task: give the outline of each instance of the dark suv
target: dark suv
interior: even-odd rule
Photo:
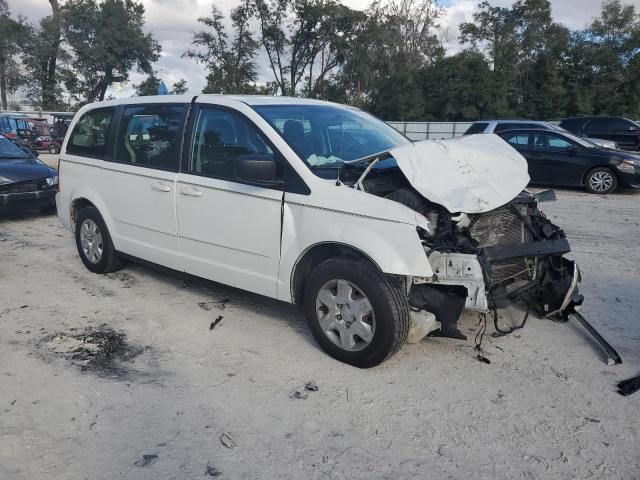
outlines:
[[[640,150],[640,124],[628,119],[621,117],[611,117],[600,116],[596,117],[577,117],[565,119],[561,121],[560,126],[576,135],[583,137],[594,137],[611,140],[617,143],[619,148],[622,149],[635,151]]]

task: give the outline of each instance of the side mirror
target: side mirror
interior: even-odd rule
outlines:
[[[628,131],[633,132],[631,131],[635,131],[638,129],[634,126],[629,126],[628,129]]]
[[[577,146],[573,145],[569,145],[571,146],[567,147],[567,151],[571,153],[577,153],[579,151]]]
[[[234,175],[237,180],[254,184],[271,187],[281,185],[284,181],[278,177],[276,161],[269,155],[252,154],[239,156],[235,159],[234,166]]]

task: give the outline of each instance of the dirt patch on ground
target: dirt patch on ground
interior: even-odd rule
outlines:
[[[84,371],[94,372],[100,375],[119,376],[126,376],[133,371],[130,362],[147,348],[129,343],[125,333],[116,331],[104,324],[96,328],[88,327],[79,332],[72,331],[58,333],[45,339],[46,348],[52,353],[63,357],[70,361]]]

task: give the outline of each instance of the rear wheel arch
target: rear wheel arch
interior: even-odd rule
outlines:
[[[291,276],[291,297],[294,304],[302,306],[304,299],[304,292],[306,280],[317,266],[330,258],[342,256],[357,258],[367,262],[382,272],[380,266],[369,256],[362,251],[350,245],[337,242],[321,242],[313,245],[309,247],[300,255],[293,268]]]
[[[75,231],[75,227],[77,219],[78,212],[83,208],[88,207],[93,207],[99,211],[96,205],[85,197],[80,197],[73,200],[70,207],[71,225],[73,231]]]

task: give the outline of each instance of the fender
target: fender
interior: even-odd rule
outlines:
[[[368,216],[336,211],[286,200],[283,206],[283,225],[281,262],[278,278],[278,299],[292,302],[290,287],[296,264],[310,248],[323,243],[334,243],[349,246],[361,252],[370,259],[385,273],[406,276],[422,276],[431,277],[433,273],[416,230],[417,225]]]

